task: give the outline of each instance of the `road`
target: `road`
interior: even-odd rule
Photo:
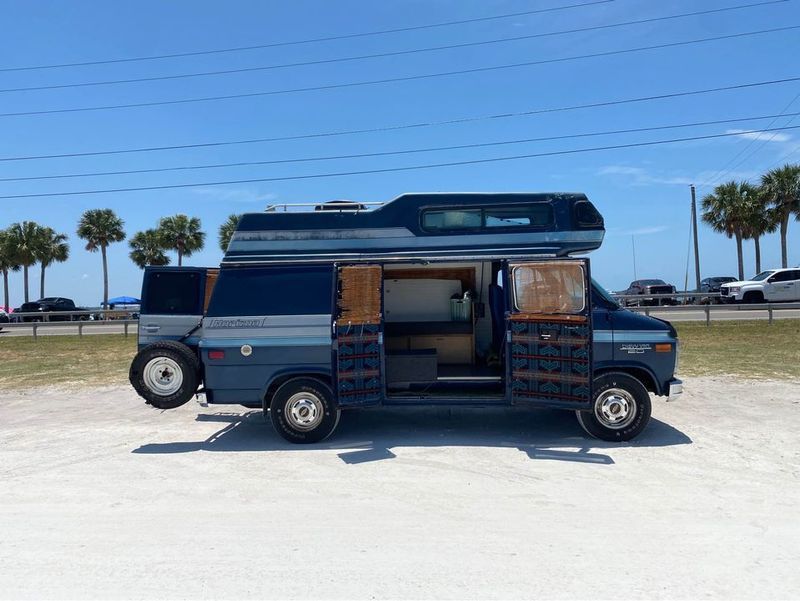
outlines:
[[[714,307],[710,316],[713,321],[750,320],[768,320],[768,314],[766,310],[740,310],[734,307]],[[675,322],[692,321],[704,321],[706,318],[704,308],[680,308],[675,310],[655,308],[649,313],[653,316]],[[101,334],[119,334],[124,332],[124,325],[117,323],[97,323],[91,322],[84,322],[83,331],[84,335]],[[38,327],[37,335],[78,335],[78,326],[70,324],[64,325],[49,325],[43,324]],[[15,325],[11,327],[4,327],[0,333],[0,337],[23,336],[29,336],[33,333],[31,327],[19,327]],[[773,319],[795,319],[800,318],[800,309],[781,309],[773,312]],[[129,324],[129,335],[135,335],[137,331],[137,324]]]
[[[800,590],[800,454],[797,443],[800,420],[798,382],[743,381],[722,377],[688,380],[682,401],[655,403],[650,427],[632,444],[611,444],[584,438],[571,412],[494,409],[382,409],[344,413],[338,432],[325,443],[308,447],[290,445],[278,437],[259,412],[232,406],[200,407],[194,401],[174,411],[160,412],[145,405],[128,387],[0,392],[0,599],[237,598],[415,599],[594,598],[730,599],[795,598]]]

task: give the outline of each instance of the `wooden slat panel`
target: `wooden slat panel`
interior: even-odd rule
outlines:
[[[369,265],[367,266],[349,266],[341,267],[339,271],[338,318],[342,324],[380,324],[381,317],[382,267]]]
[[[207,270],[206,277],[204,296],[203,314],[206,315],[209,304],[219,273],[219,269],[213,268]]]

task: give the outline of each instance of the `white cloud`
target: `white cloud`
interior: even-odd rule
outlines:
[[[633,235],[638,236],[650,235],[660,233],[669,230],[669,226],[663,225],[658,225],[654,226],[643,226],[643,227],[625,230],[609,229],[608,231],[608,235],[613,236],[629,236]]]
[[[267,203],[275,200],[277,195],[270,193],[263,193],[251,188],[233,188],[200,187],[196,188],[192,188],[191,192],[204,197],[209,197],[222,202],[243,203]]]
[[[642,186],[659,184],[662,185],[676,185],[687,186],[697,180],[684,176],[671,176],[654,173],[643,168],[624,165],[610,165],[601,168],[597,171],[597,175],[604,176],[618,176],[627,178],[627,183],[633,186]]]
[[[731,134],[738,134],[737,137],[752,140],[758,140],[763,142],[784,143],[791,141],[792,137],[787,134],[775,131],[771,132],[755,132],[738,129],[730,129],[725,132]]]

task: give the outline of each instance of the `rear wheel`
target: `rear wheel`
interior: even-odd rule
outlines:
[[[179,407],[189,401],[196,392],[200,383],[200,363],[194,351],[185,345],[175,341],[159,341],[147,346],[136,355],[130,368],[129,379],[134,388],[148,403],[159,409],[170,409]]]
[[[286,440],[293,443],[306,444],[322,441],[335,431],[341,412],[334,402],[331,387],[316,378],[295,378],[281,385],[272,397],[269,407],[271,420],[276,431]]]
[[[651,413],[651,405],[649,393],[640,381],[627,374],[614,372],[602,375],[594,379],[594,399],[591,411],[580,411],[576,412],[579,423],[587,433],[596,438],[608,441],[625,441],[633,439],[644,430],[649,421]]]

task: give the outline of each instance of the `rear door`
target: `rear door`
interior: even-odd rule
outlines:
[[[382,401],[384,388],[383,375],[383,318],[382,295],[383,273],[381,265],[337,265],[335,272],[336,281],[335,292],[335,310],[333,316],[333,367],[338,403],[341,407],[375,405]]]
[[[142,301],[138,327],[139,345],[143,346],[161,340],[168,339],[177,340],[198,327],[201,322],[205,308],[207,275],[204,268],[180,268],[163,267],[159,268],[146,268],[142,293]]]
[[[508,264],[508,276],[510,295],[508,365],[511,403],[523,403],[550,407],[581,408],[589,405],[592,398],[592,346],[593,342],[589,263],[584,259],[542,259]]]

